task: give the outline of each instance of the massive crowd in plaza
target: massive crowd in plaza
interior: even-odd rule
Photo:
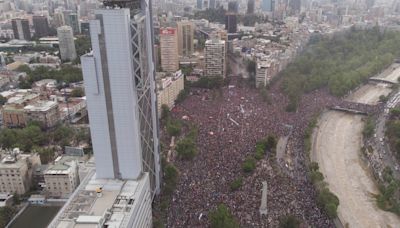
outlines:
[[[197,125],[199,130],[197,140],[198,154],[193,160],[189,161],[178,160],[174,161],[180,172],[178,185],[172,199],[168,214],[168,227],[204,227],[208,224],[207,213],[221,203],[227,205],[243,227],[274,227],[278,225],[280,216],[289,215],[294,215],[308,225],[315,227],[333,227],[331,220],[317,206],[315,199],[316,192],[312,184],[306,177],[306,156],[304,150],[304,133],[312,117],[326,107],[331,107],[343,104],[346,107],[353,107],[351,103],[346,103],[322,90],[303,95],[296,113],[286,112],[287,98],[280,90],[278,84],[269,90],[270,104],[264,102],[256,89],[231,83],[235,86],[224,87],[220,95],[215,96],[215,91],[204,89],[192,89],[192,94],[185,101],[174,108],[172,112],[175,118],[183,119]],[[256,142],[272,134],[277,137],[289,136],[287,150],[292,160],[291,166],[285,166],[283,161],[279,163],[267,153],[265,158],[258,162],[256,170],[250,174],[244,174],[242,170],[242,163],[249,155],[254,154]],[[263,180],[268,183],[268,192],[267,196],[268,214],[262,218],[259,212],[262,184]],[[230,185],[236,178],[243,176],[243,184],[241,188],[231,192]],[[352,108],[369,108],[364,106]]]

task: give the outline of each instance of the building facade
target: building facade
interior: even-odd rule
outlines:
[[[55,126],[60,120],[60,116],[58,107],[58,103],[55,101],[39,101],[34,103],[33,103],[24,107],[25,119],[25,121],[29,122],[32,121],[36,121],[42,124],[44,128],[51,128]]]
[[[268,82],[268,70],[270,67],[270,63],[266,61],[257,61],[256,66],[256,88],[258,88],[261,86],[266,86]]]
[[[62,26],[65,25],[64,14],[62,12],[58,11],[54,13],[52,19],[52,24],[57,28]]]
[[[262,0],[261,7],[262,11],[267,12],[273,12],[275,8],[275,0]]]
[[[24,107],[39,100],[39,98],[40,98],[38,94],[30,93],[26,93],[28,94],[21,94],[16,96],[11,99],[9,99],[7,103],[3,106],[2,112],[3,126],[4,126],[8,128],[25,127],[27,123],[26,115],[25,114]]]
[[[179,94],[184,88],[184,76],[181,71],[181,70],[178,71],[169,76],[163,76],[159,78],[158,79],[157,99],[158,105],[158,113],[161,117],[162,105],[167,105],[170,109],[174,107],[175,106],[175,102]]]
[[[58,28],[57,29],[57,34],[59,42],[59,46],[61,58],[64,61],[71,61],[75,60],[77,56],[75,46],[73,32],[71,27],[69,26],[62,26]]]
[[[71,10],[65,10],[61,13],[63,13],[64,20],[64,24],[69,26],[72,28],[74,35],[79,34],[80,34],[81,30],[79,18],[79,13],[75,11]]]
[[[178,36],[177,29],[175,28],[168,27],[166,28],[161,28],[160,31],[160,45],[161,61],[161,65],[162,71],[169,72],[174,72],[178,70],[179,68],[178,44]]]
[[[14,37],[15,39],[24,40],[31,40],[31,36],[30,32],[29,23],[28,19],[22,19],[16,18],[18,19],[12,19],[11,24],[12,22],[12,26]]]
[[[38,15],[34,15],[32,18],[34,28],[35,32],[35,36],[38,38],[49,36],[49,32],[50,30],[47,17],[45,16]]]
[[[237,31],[237,17],[236,13],[227,12],[225,16],[225,31],[226,29],[228,33],[236,33]]]
[[[153,48],[150,14],[148,10],[137,11],[131,15],[130,10],[126,8],[95,10],[96,19],[90,22],[91,41],[93,49],[92,53],[82,56],[81,59],[83,72],[94,154],[96,159],[96,178],[138,179],[145,172],[149,173],[152,195],[159,191],[160,175],[160,166],[158,144],[158,130],[154,72],[152,46]]]
[[[49,166],[44,172],[45,191],[47,195],[51,197],[64,198],[68,198],[74,191],[80,182],[79,178],[78,167],[77,161],[67,156],[65,157],[60,157],[56,159],[55,164]]]
[[[0,193],[12,193],[23,194],[29,191],[32,185],[33,173],[37,166],[41,164],[40,160],[40,156],[36,153],[26,154],[22,154],[17,148],[11,151],[2,151],[1,155],[0,170]]]
[[[255,5],[255,0],[248,0],[247,5],[247,14],[252,14],[254,13]]]
[[[194,50],[194,25],[192,22],[188,21],[179,21],[181,22],[177,22],[178,42],[178,52],[180,56],[189,56],[193,54]]]
[[[216,37],[214,37],[214,38],[205,42],[205,66],[204,75],[210,77],[217,77],[217,76],[225,78],[226,74],[226,48],[225,41],[221,40]]]

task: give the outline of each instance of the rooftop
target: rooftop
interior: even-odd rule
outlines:
[[[43,112],[47,111],[56,106],[57,106],[57,102],[53,101],[44,101],[42,100],[31,104],[24,107],[24,110],[32,112]]]
[[[73,156],[61,156],[57,158],[56,157],[55,164],[50,166],[49,166],[47,170],[44,171],[44,174],[47,175],[52,175],[69,174],[71,171],[71,167],[72,169],[74,165],[76,168],[76,163],[79,159],[81,157]]]
[[[93,169],[83,181],[50,225],[49,227],[56,228],[75,228],[96,227],[106,225],[109,227],[119,227],[128,221],[135,202],[138,198],[145,183],[148,173],[144,174],[139,180],[97,179]]]

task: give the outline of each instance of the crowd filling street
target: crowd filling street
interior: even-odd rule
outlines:
[[[257,90],[241,84],[237,80],[232,80],[231,86],[222,88],[222,94],[206,89],[192,89],[191,94],[184,102],[176,106],[172,111],[174,117],[196,124],[199,130],[197,141],[198,154],[193,160],[187,161],[176,159],[174,163],[180,171],[178,184],[168,211],[168,227],[204,227],[208,222],[207,213],[221,203],[227,205],[243,227],[277,227],[280,216],[289,215],[294,215],[306,225],[316,227],[333,227],[333,223],[322,210],[318,208],[315,200],[316,192],[307,175],[306,155],[304,151],[304,138],[305,130],[313,116],[327,107],[340,106],[368,111],[377,107],[356,104],[349,102],[344,102],[340,99],[332,96],[325,90],[319,90],[302,96],[297,112],[286,112],[287,98],[280,90],[278,84],[269,89],[270,103],[263,101]],[[277,138],[290,135],[286,152],[290,155],[292,163],[288,166],[272,157],[270,153],[266,154],[264,159],[258,161],[256,170],[249,175],[242,172],[242,162],[250,155],[254,154],[256,142],[272,134]],[[268,195],[267,199],[268,211],[267,216],[261,217],[259,211],[261,200],[262,181],[268,181]],[[231,191],[230,184],[239,177],[243,177],[243,185],[237,191]],[[288,176],[285,169],[291,169]]]

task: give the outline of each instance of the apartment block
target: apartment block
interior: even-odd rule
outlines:
[[[194,25],[192,22],[188,21],[179,21],[181,22],[177,22],[178,42],[178,52],[180,56],[189,56],[193,54],[194,50]]]
[[[178,39],[177,30],[176,28],[166,27],[168,28],[161,28],[160,31],[160,43],[161,61],[161,65],[162,71],[169,72],[174,72],[178,70],[179,68],[178,44]]]
[[[158,87],[157,91],[158,113],[160,118],[162,108],[161,110],[162,105],[167,105],[170,109],[174,107],[175,106],[175,102],[179,94],[184,88],[184,76],[181,71],[181,70],[178,71],[172,74],[158,73],[157,77]]]
[[[64,198],[68,198],[74,191],[79,184],[80,183],[79,176],[77,160],[72,156],[62,156],[64,157],[59,157],[55,160],[55,164],[49,166],[44,172],[45,191],[47,195],[51,197]]]
[[[24,154],[17,148],[11,150],[2,150],[0,156],[1,160],[0,165],[0,193],[12,193],[23,194],[29,191],[32,185],[33,173],[37,166],[41,165],[40,156],[36,153]]]
[[[58,103],[54,101],[45,101],[41,100],[33,103],[24,107],[24,111],[25,115],[26,116],[25,121],[29,122],[30,121],[37,121],[41,123],[42,123],[45,128],[49,128],[53,127],[59,122],[60,118],[59,110],[58,107]]]
[[[212,38],[214,39],[208,40],[206,41],[205,46],[205,70],[204,75],[210,77],[217,77],[217,76],[225,78],[226,74],[226,50],[225,41],[221,40],[216,37]]]

